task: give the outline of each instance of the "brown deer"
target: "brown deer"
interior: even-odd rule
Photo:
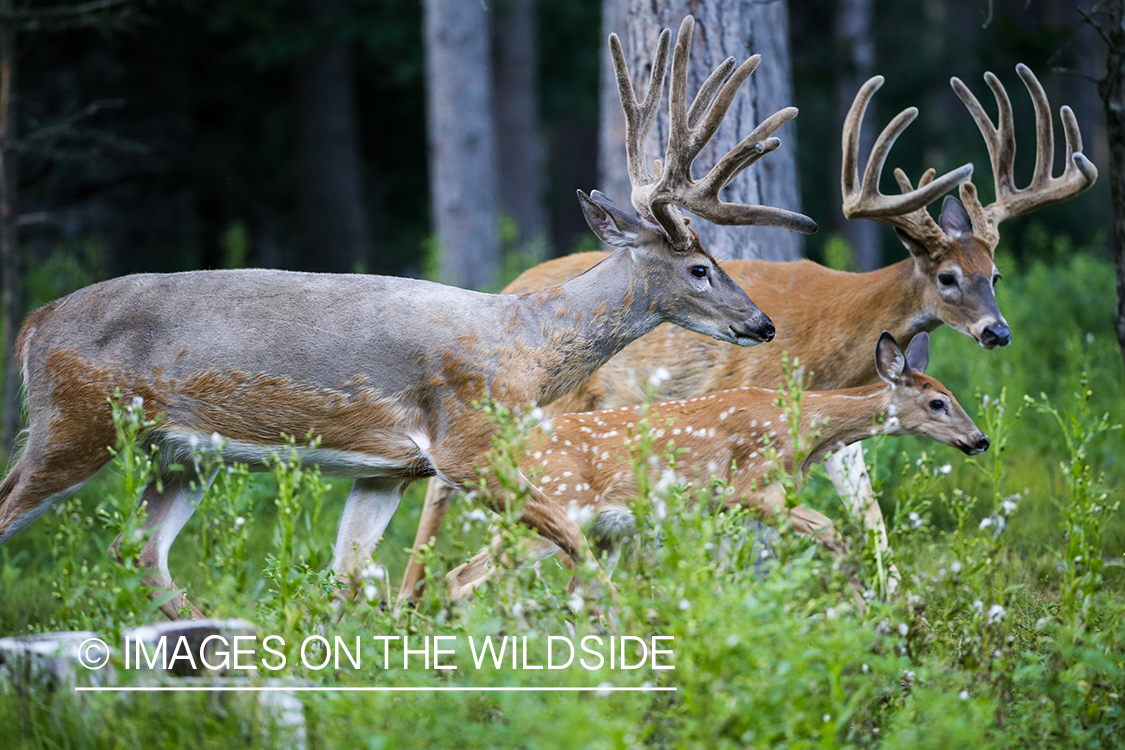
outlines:
[[[637,477],[628,459],[630,442],[642,417],[647,417],[654,430],[653,453],[658,456],[670,448],[677,454],[671,468],[678,483],[724,481],[729,489],[727,505],[747,504],[770,523],[785,515],[796,532],[809,535],[837,555],[844,547],[825,515],[800,506],[788,508],[775,480],[780,465],[799,480],[821,459],[840,448],[876,434],[924,436],[972,455],[986,451],[990,442],[941,382],[922,374],[929,359],[929,337],[925,332],[915,336],[904,354],[890,333],[881,333],[873,360],[880,383],[846,389],[806,393],[800,407],[797,448],[785,411],[779,406],[779,391],[748,386],[644,407],[632,406],[556,417],[550,430],[533,432],[521,469],[554,505],[553,513],[569,518],[592,518],[585,532],[598,550],[616,560],[619,540],[633,531]],[[448,574],[455,598],[463,598],[498,569],[488,549]],[[561,546],[549,536],[532,543],[528,556],[539,560],[557,552]],[[651,468],[654,485],[663,467]]]
[[[861,179],[858,170],[859,132],[868,104],[884,79],[880,75],[867,81],[856,96],[842,128],[843,162],[841,185],[848,219],[868,218],[891,225],[912,256],[888,267],[865,273],[838,272],[804,259],[796,262],[730,261],[723,266],[775,322],[778,332],[770,347],[742,350],[721,347],[704,338],[665,325],[624,349],[586,382],[550,407],[550,414],[587,411],[640,403],[644,384],[659,367],[672,373],[655,398],[673,400],[746,385],[774,387],[782,381],[782,353],[797,358],[813,390],[846,388],[871,383],[878,378],[870,357],[858,355],[853,342],[871,340],[885,329],[906,346],[917,335],[946,324],[974,338],[986,350],[1010,343],[1011,333],[993,294],[999,274],[992,258],[999,238],[998,225],[1004,220],[1069,198],[1092,186],[1098,170],[1083,154],[1081,136],[1070,107],[1060,109],[1067,145],[1064,172],[1053,178],[1053,129],[1047,97],[1031,70],[1021,64],[1016,68],[1035,104],[1037,153],[1030,185],[1018,190],[1013,183],[1015,140],[1011,105],[1003,86],[991,72],[984,76],[998,103],[999,123],[994,127],[980,104],[957,77],[951,83],[981,130],[989,150],[997,198],[984,208],[971,181],[972,165],[965,165],[935,179],[935,170],[927,170],[915,189],[901,170],[894,170],[901,195],[883,195],[878,181],[892,145],[918,114],[916,107],[903,110],[887,125],[876,141]],[[834,480],[849,497],[853,513],[861,515],[882,549],[886,547],[885,528],[856,444],[829,465]],[[506,291],[534,290],[585,269],[605,256],[597,252],[576,254],[545,262],[519,276]],[[431,482],[415,542],[416,547],[434,541],[452,495],[450,489]],[[407,571],[400,597],[413,596],[424,572],[412,561]],[[948,195],[936,223],[925,207],[959,183],[962,202]],[[628,84],[627,70],[617,65],[619,87]]]
[[[483,396],[508,405],[548,404],[578,385],[628,343],[668,321],[726,343],[748,346],[772,339],[773,325],[700,245],[677,206],[726,224],[768,224],[811,233],[817,226],[807,217],[777,208],[723,203],[717,195],[722,185],[780,143],[771,134],[797,112],[787,108],[762,123],[700,183],[689,179],[690,164],[719,126],[736,91],[757,63],[753,59],[705,89],[691,108],[709,110],[687,123],[681,113],[692,22],[686,19],[676,44],[672,93],[674,120],[664,170],[634,174],[636,218],[598,192],[578,197],[591,230],[617,251],[583,274],[547,289],[491,296],[418,280],[355,275],[321,275],[265,270],[212,271],[123,277],[87,287],[31,313],[18,338],[18,359],[26,388],[29,428],[24,450],[0,487],[0,545],[86,482],[107,462],[115,437],[108,400],[118,389],[126,399],[142,397],[147,416],[163,418],[149,437],[166,463],[180,461],[215,432],[223,438],[223,457],[263,469],[272,453],[287,450],[282,436],[320,436],[319,447],[302,449],[301,457],[329,474],[355,479],[340,522],[332,569],[350,579],[371,556],[408,483],[432,476],[463,488],[490,450],[491,426],[472,404]],[[140,557],[159,593],[175,590],[167,565],[167,553],[211,478],[167,472],[142,493],[149,537]],[[557,528],[545,497],[534,490],[522,520],[581,559],[584,541],[578,532]],[[645,102],[626,101],[637,133],[649,129],[660,103],[670,43],[668,30],[663,33]],[[179,593],[161,607],[172,618],[190,603]]]

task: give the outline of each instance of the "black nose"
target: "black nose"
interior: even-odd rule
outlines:
[[[981,433],[975,442],[974,447],[978,453],[987,451],[990,445],[990,440],[988,436]]]
[[[761,332],[764,342],[768,342],[772,341],[775,335],[775,327],[771,320],[767,320],[761,328]]]
[[[981,343],[988,347],[1005,346],[1009,344],[1011,340],[1011,330],[1006,324],[998,323],[986,327],[982,332],[981,337]]]

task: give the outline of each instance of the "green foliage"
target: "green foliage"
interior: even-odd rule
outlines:
[[[843,236],[835,233],[826,238],[823,252],[824,256],[824,265],[833,269],[847,271],[856,271],[854,254],[851,248]]]
[[[31,260],[22,280],[30,309],[34,309],[106,277],[103,244],[92,238],[86,238],[72,246],[61,245],[54,248],[46,259],[38,262]]]
[[[247,616],[285,640],[286,668],[256,677],[296,680],[314,687],[676,687],[675,693],[301,693],[310,747],[630,747],[1114,748],[1125,730],[1122,702],[1125,643],[1121,443],[1121,359],[1107,323],[1083,308],[1086,288],[1106,291],[1109,264],[1074,254],[1054,266],[1034,263],[1023,273],[1006,263],[1000,303],[1015,331],[1012,347],[986,353],[952,330],[934,334],[931,372],[962,397],[977,423],[993,439],[991,452],[965,460],[949,448],[907,439],[869,441],[867,453],[889,525],[892,555],[878,559],[871,540],[852,526],[819,469],[790,498],[835,516],[852,546],[842,561],[783,528],[773,554],[764,561],[746,510],[721,511],[729,488],[706,479],[684,487],[675,481],[676,449],[653,455],[654,419],[644,414],[623,444],[621,469],[635,472],[642,490],[632,507],[638,522],[613,574],[614,598],[593,602],[595,575],[579,564],[585,599],[565,592],[571,573],[549,559],[534,565],[522,557],[530,534],[517,520],[528,489],[514,468],[527,431],[541,416],[482,404],[496,428],[493,455],[479,470],[476,497],[453,504],[441,542],[425,556],[431,584],[416,609],[391,606],[402,550],[412,537],[417,496],[408,499],[347,605],[337,605],[339,583],[327,568],[344,489],[300,462],[296,441],[263,476],[217,462],[213,445],[203,446],[186,469],[201,477],[218,472],[173,552],[172,569],[195,603],[210,614]],[[139,403],[114,406],[120,437],[112,479],[91,484],[0,550],[0,635],[64,628],[90,628],[107,635],[158,616],[136,569],[136,501],[156,459],[143,438],[154,422]],[[79,698],[64,690],[32,697],[0,682],[0,730],[14,747],[222,746],[289,747],[293,741],[257,701],[194,695],[108,694]],[[548,637],[670,636],[672,670],[580,668],[527,670],[474,665],[467,638],[526,638],[531,665],[544,662]],[[497,534],[500,575],[464,604],[450,605],[439,579]],[[363,666],[317,669],[299,661],[301,641],[319,634],[365,643]],[[455,638],[454,671],[423,667],[417,655],[404,667],[401,639],[392,645],[388,664],[371,636],[409,637],[412,648],[437,635]],[[900,595],[887,602],[877,581],[891,563],[902,576]],[[799,413],[802,391],[795,381],[783,401],[791,426]],[[119,563],[107,561],[103,551],[123,531]],[[501,514],[481,510],[486,491]],[[874,591],[857,599],[856,580]],[[119,667],[116,679],[126,684],[134,677]]]

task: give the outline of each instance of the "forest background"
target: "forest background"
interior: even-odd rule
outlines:
[[[716,57],[787,47],[791,55],[767,55],[740,97],[754,98],[767,71],[785,69],[800,116],[777,132],[784,144],[736,182],[787,158],[796,162],[771,178],[795,188],[787,204],[820,222],[819,234],[760,244],[749,228],[726,228],[725,257],[809,257],[839,268],[870,269],[906,257],[890,228],[842,219],[839,194],[840,125],[858,84],[875,73],[887,76],[866,118],[868,138],[908,105],[921,109],[888,160],[912,177],[972,162],[986,202],[993,193],[985,144],[948,80],[957,75],[994,111],[982,75],[991,70],[1006,85],[1016,112],[1016,184],[1027,184],[1034,164],[1034,120],[1014,65],[1025,62],[1044,83],[1055,117],[1063,103],[1073,108],[1100,181],[1078,198],[1003,223],[997,299],[1013,329],[1013,344],[989,353],[947,326],[934,332],[931,368],[993,439],[993,451],[973,460],[917,440],[871,441],[867,453],[909,594],[856,609],[842,572],[788,534],[778,544],[786,566],[762,578],[746,552],[724,558],[714,540],[748,534],[738,514],[709,516],[683,490],[657,545],[640,545],[619,574],[622,632],[658,631],[678,638],[675,674],[637,676],[676,685],[676,697],[500,694],[320,695],[302,698],[310,747],[552,747],[1118,747],[1125,725],[1125,551],[1122,360],[1114,330],[1112,162],[1102,83],[1120,22],[1100,31],[1085,19],[1124,5],[1063,0],[734,0],[691,3],[692,11],[779,8],[785,21],[761,24],[744,49],[718,49]],[[622,30],[629,13],[669,9],[666,2],[545,0],[233,0],[0,2],[0,194],[2,291],[9,337],[28,310],[94,281],[126,273],[249,266],[421,276],[493,290],[537,260],[597,246],[576,205],[574,190],[602,189],[624,205],[621,140],[607,136],[602,114],[620,106],[605,70],[607,32]],[[249,618],[295,642],[317,630],[333,594],[327,564],[346,482],[294,491],[298,468],[278,466],[278,481],[225,472],[173,550],[173,568],[208,615]],[[135,569],[109,562],[104,550],[125,526],[136,501],[131,469],[120,463],[0,549],[0,636],[85,628],[114,640],[127,628],[159,619]],[[0,684],[0,729],[22,747],[295,745],[258,707],[196,696],[78,701],[67,690],[45,695]],[[438,585],[416,611],[386,609],[417,520],[422,484],[416,482],[378,551],[386,585],[353,608],[333,632],[545,635],[571,627],[558,571],[515,571],[466,608],[451,607]],[[466,559],[489,534],[479,506],[461,502],[430,565],[435,576]],[[286,675],[321,686],[448,686],[449,675],[396,671],[379,674],[299,671]],[[853,542],[849,563],[877,582],[879,565],[819,472],[800,499],[833,515]],[[457,678],[497,688],[544,684],[538,674],[473,675],[463,662]],[[465,82],[440,97],[427,63],[440,54]],[[475,221],[459,239],[441,223],[450,206]],[[552,685],[584,685],[593,675],[548,675]],[[437,138],[433,135],[450,124],[470,133],[459,141]]]

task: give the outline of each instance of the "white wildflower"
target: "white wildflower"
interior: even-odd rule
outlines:
[[[599,697],[606,697],[610,696],[613,692],[612,688],[612,684],[608,682],[604,682],[599,685],[596,694]]]
[[[988,617],[990,623],[998,622],[1004,618],[1006,614],[1005,608],[999,604],[994,604],[989,610]]]
[[[594,508],[587,506],[582,506],[575,502],[571,502],[567,507],[567,519],[580,525],[584,525],[592,519],[595,513]]]
[[[952,469],[951,464],[946,464],[936,469],[936,473],[939,473],[943,475],[947,475],[951,473]]]
[[[911,512],[907,515],[912,529],[917,529],[921,527],[923,523],[922,519],[917,512]]]
[[[667,368],[663,367],[658,367],[651,375],[649,379],[649,385],[653,388],[657,388],[662,384],[671,379],[671,374]]]
[[[489,522],[489,515],[482,508],[473,508],[463,517],[470,522]]]
[[[979,529],[984,530],[992,526],[993,524],[993,519],[990,517],[986,517],[980,522]]]
[[[665,468],[663,471],[659,480],[653,490],[659,495],[665,495],[676,483],[676,479],[675,472],[670,468]]]
[[[950,567],[951,572],[955,575],[960,573],[962,569],[962,564],[958,561],[954,561]]]
[[[241,527],[245,524],[246,520],[243,516],[239,516],[235,518],[234,523],[235,528],[237,529]]]
[[[959,694],[959,698],[962,700],[966,700],[969,698],[969,694],[967,690],[962,690]]]
[[[361,578],[366,579],[383,580],[386,576],[386,571],[384,567],[374,562],[370,562],[362,568],[360,574]]]
[[[904,623],[900,623],[897,628],[900,636],[905,637],[909,634],[909,629],[908,625]]]
[[[690,609],[691,603],[686,599],[681,599],[678,603],[678,608],[683,611]]]

